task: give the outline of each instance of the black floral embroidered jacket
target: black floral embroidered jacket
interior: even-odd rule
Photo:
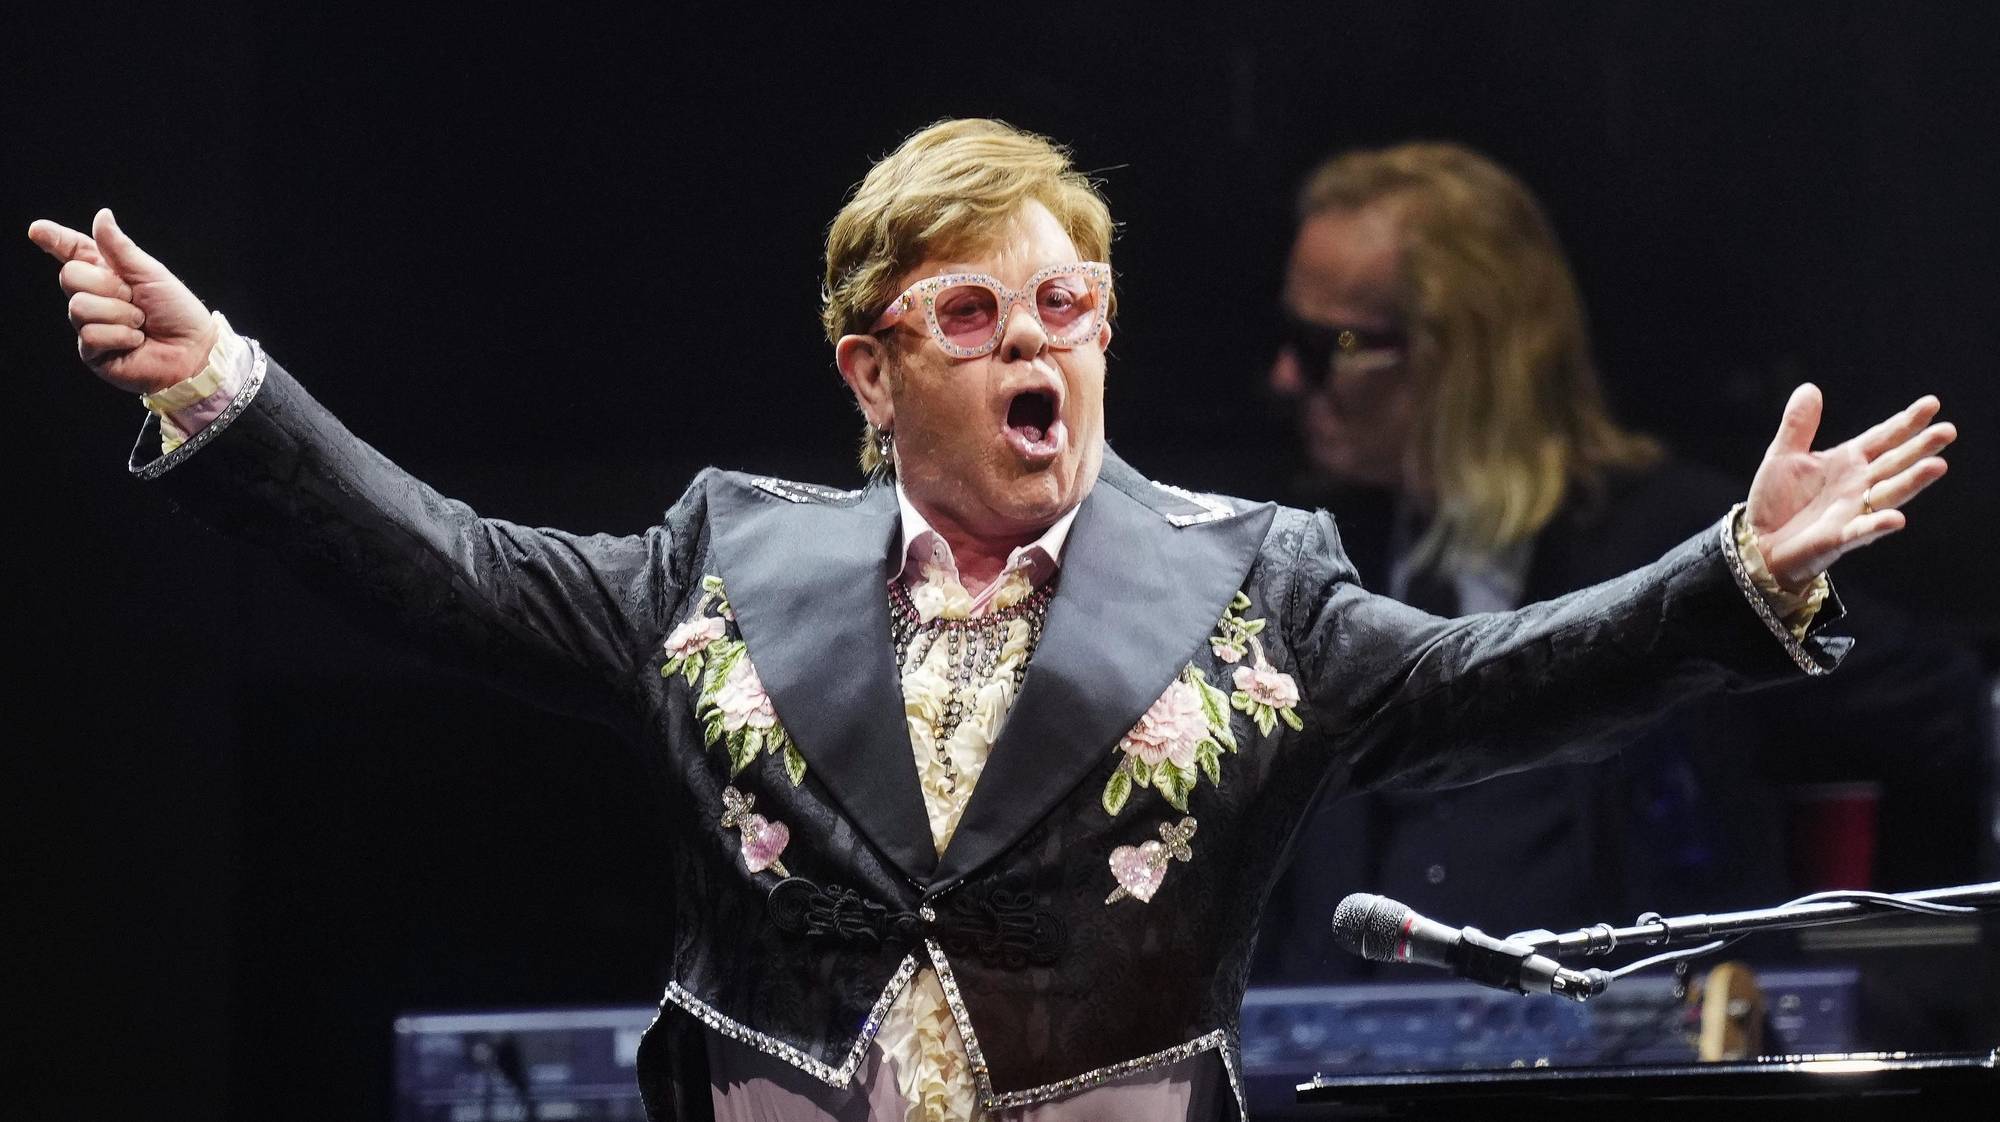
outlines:
[[[329,589],[388,611],[403,635],[507,689],[622,729],[646,754],[676,836],[677,928],[669,932],[673,980],[640,1056],[640,1077],[655,1118],[702,1117],[709,1109],[701,1026],[746,1042],[837,1086],[851,1079],[886,1009],[920,964],[940,973],[988,1107],[1040,1102],[1127,1073],[1207,1052],[1235,1083],[1238,1011],[1261,906],[1305,810],[1324,789],[1446,786],[1605,746],[1606,738],[1698,690],[1745,687],[1837,664],[1846,639],[1792,640],[1743,583],[1726,520],[1633,574],[1517,612],[1443,621],[1361,589],[1329,516],[1154,485],[1110,453],[1067,538],[1060,585],[1024,683],[949,848],[934,853],[904,722],[885,597],[898,535],[898,502],[884,484],[848,492],[712,470],[699,476],[656,528],[636,536],[578,536],[487,519],[424,486],[353,436],[259,351],[252,376],[225,417],[165,458],[149,421],[133,463],[208,523],[276,548]],[[1120,744],[1177,683],[1194,686],[1208,733],[1197,755],[1154,767]],[[704,641],[712,658],[690,669],[684,654]]]

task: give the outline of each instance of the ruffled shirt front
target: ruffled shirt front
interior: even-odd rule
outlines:
[[[1010,620],[998,659],[970,684],[971,709],[947,734],[942,754],[937,749],[951,687],[944,645],[936,643],[902,669],[902,688],[907,726],[934,843],[940,855],[948,845],[1016,695],[1017,671],[1032,654],[1033,631],[1025,619]],[[888,1012],[875,1039],[906,1101],[906,1122],[961,1122],[983,1116],[964,1044],[934,970],[921,969]],[[904,566],[897,576],[921,619],[971,619],[998,613],[1020,602],[1056,573],[1063,544],[1075,516],[1074,508],[1034,542],[1013,550],[999,577],[976,596],[965,590],[950,547],[909,500],[898,483]]]

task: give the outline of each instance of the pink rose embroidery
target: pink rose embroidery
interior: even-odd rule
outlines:
[[[1234,671],[1233,679],[1236,687],[1261,704],[1274,708],[1285,709],[1295,707],[1300,697],[1295,682],[1290,675],[1277,671],[1266,662],[1256,666],[1240,667]]]
[[[747,657],[739,657],[730,668],[727,676],[715,692],[713,700],[722,715],[723,728],[730,732],[746,728],[761,730],[768,729],[776,725],[776,715],[755,668]]]
[[[1277,670],[1266,660],[1260,644],[1254,642],[1256,658],[1255,665],[1239,667],[1234,671],[1233,679],[1236,689],[1230,696],[1230,706],[1249,715],[1261,733],[1267,736],[1273,734],[1280,719],[1295,731],[1303,731],[1304,723],[1295,711],[1300,698],[1296,683],[1292,676]]]
[[[684,659],[688,656],[706,649],[710,644],[724,636],[726,628],[725,622],[720,617],[703,617],[689,618],[671,633],[664,644],[667,655]]]
[[[1186,811],[1188,798],[1201,775],[1220,783],[1219,763],[1222,752],[1238,748],[1229,730],[1224,695],[1197,669],[1188,665],[1115,747],[1121,759],[1107,782],[1101,801],[1107,813],[1115,817],[1136,788],[1153,787],[1176,809]]]
[[[748,654],[744,640],[729,635],[733,612],[720,578],[710,575],[702,577],[703,594],[692,615],[670,633],[664,644],[663,676],[682,675],[695,689],[695,717],[701,724],[705,744],[722,747],[729,757],[730,776],[736,776],[763,754],[779,757],[787,778],[795,787],[804,781],[807,764],[781,723]],[[768,846],[782,828],[775,823],[770,833],[753,832]]]
[[[1178,677],[1119,743],[1121,750],[1154,768],[1167,761],[1182,769],[1192,769],[1195,764],[1195,746],[1209,732],[1200,694],[1192,684]]]

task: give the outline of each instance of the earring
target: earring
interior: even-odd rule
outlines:
[[[878,430],[876,437],[876,450],[880,459],[885,463],[893,461],[893,441],[892,432],[885,430]]]

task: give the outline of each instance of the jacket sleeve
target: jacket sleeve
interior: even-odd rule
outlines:
[[[1600,584],[1513,611],[1444,619],[1363,590],[1341,547],[1332,518],[1321,512],[1300,534],[1287,608],[1303,701],[1351,788],[1449,787],[1543,763],[1598,755],[1656,714],[1705,691],[1748,689],[1834,668],[1852,640],[1810,634],[1794,640],[1750,587],[1726,519],[1686,541],[1652,564]],[[1830,600],[1816,628],[1842,615],[1837,600]]]
[[[662,525],[637,536],[583,536],[480,517],[464,504],[440,495],[358,439],[259,349],[251,378],[223,416],[171,455],[160,455],[156,418],[149,418],[134,453],[133,473],[158,478],[180,506],[224,533],[268,547],[309,584],[358,609],[360,621],[410,640],[440,662],[549,708],[615,724],[627,712],[635,664],[659,644],[685,578],[685,544],[702,488],[697,484]]]

